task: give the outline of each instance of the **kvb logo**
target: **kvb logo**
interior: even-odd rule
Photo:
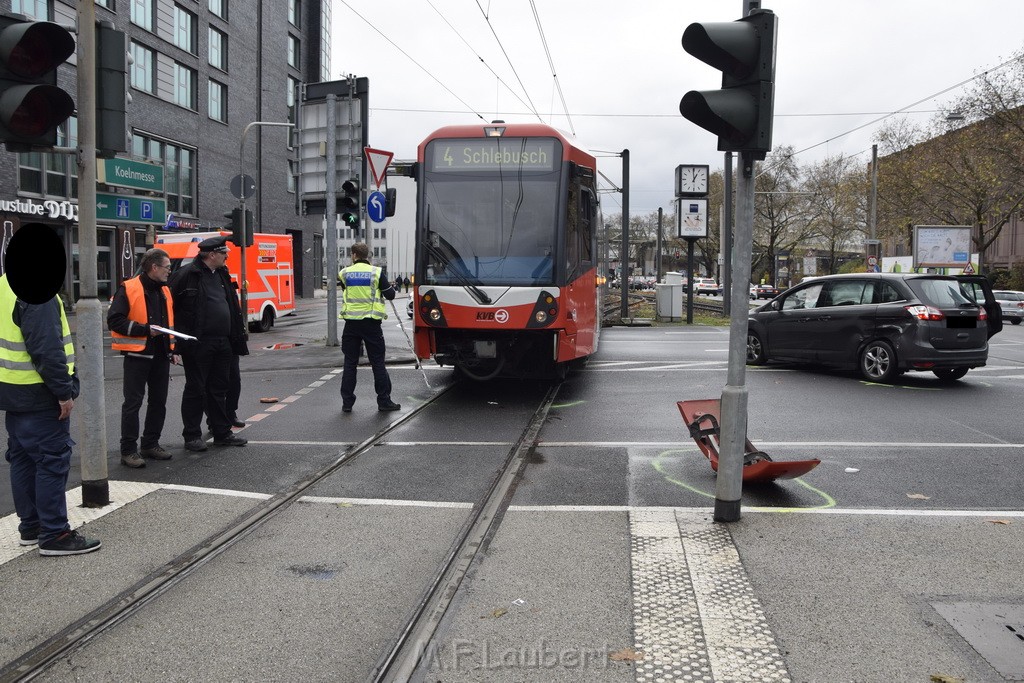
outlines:
[[[494,311],[478,311],[476,314],[476,321],[490,321],[492,320],[500,324],[504,324],[508,322],[509,318],[509,313],[504,309],[498,309]]]

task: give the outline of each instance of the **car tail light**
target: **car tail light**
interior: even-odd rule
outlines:
[[[980,321],[984,321],[988,319],[988,315],[985,309],[980,307],[979,306],[979,311],[978,320]]]
[[[1019,309],[1024,309],[1024,301],[1020,302],[1019,301],[1017,305]]]
[[[909,305],[904,307],[912,316],[921,320],[932,321],[942,321],[945,317],[943,312],[933,307],[924,305]]]

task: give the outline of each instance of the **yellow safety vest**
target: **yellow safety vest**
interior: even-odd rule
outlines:
[[[339,278],[344,284],[342,305],[338,318],[349,320],[367,319],[384,320],[386,316],[384,300],[379,291],[379,280],[381,269],[365,263],[356,263],[340,271]]]
[[[0,279],[0,382],[8,384],[21,385],[41,384],[45,382],[37,371],[27,350],[21,328],[13,322],[12,316],[17,302],[17,297],[10,286],[5,273]],[[70,330],[62,303],[59,296],[55,296],[53,302],[59,307],[64,350],[67,360],[68,374],[73,376],[75,356]]]

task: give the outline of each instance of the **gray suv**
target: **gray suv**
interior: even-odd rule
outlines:
[[[985,305],[992,291],[983,278],[959,279],[953,276],[905,273],[868,273],[825,276],[800,284],[750,313],[748,320],[747,365],[757,365],[776,360],[856,367],[867,381],[888,382],[906,371],[931,371],[940,379],[955,380],[964,376],[969,369],[986,365],[989,337],[1001,328],[1001,319],[990,327],[992,305],[999,311],[994,299]]]

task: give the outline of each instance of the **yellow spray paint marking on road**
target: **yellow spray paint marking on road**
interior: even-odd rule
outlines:
[[[550,408],[572,408],[576,405],[582,405],[588,401],[582,400],[571,400],[566,403],[552,403]]]
[[[655,470],[667,481],[694,493],[714,500],[715,494],[704,491],[694,486],[673,477],[667,472],[661,459],[674,454],[693,452],[688,450],[674,449],[660,452],[654,459],[652,464]],[[773,512],[796,512],[809,509],[823,509],[835,507],[837,502],[831,496],[807,483],[798,477],[792,480],[820,497],[824,502],[820,505],[795,508],[762,507],[750,506],[750,510]]]

